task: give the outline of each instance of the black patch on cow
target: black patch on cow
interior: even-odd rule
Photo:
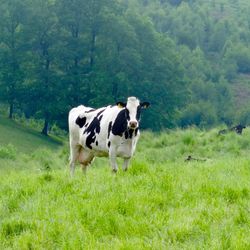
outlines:
[[[126,120],[128,120],[129,122],[130,118],[129,111],[126,107],[125,109],[125,116]]]
[[[129,139],[128,138],[132,139],[133,137],[133,133],[136,137],[138,133],[138,130],[140,129],[136,128],[135,130],[131,129],[125,131],[124,133],[125,139]]]
[[[87,113],[88,113],[96,111],[96,109],[91,109],[87,111],[84,112]]]
[[[84,127],[87,127],[89,123],[86,123]]]
[[[124,134],[125,135],[125,139],[128,139],[129,135],[128,130],[126,130]]]
[[[95,134],[94,136],[92,132],[86,139],[86,146],[91,149],[92,149],[92,148],[91,144],[95,142],[96,137]]]
[[[93,149],[92,148],[91,144],[95,142],[96,137],[96,133],[99,134],[100,132],[100,123],[101,121],[103,116],[101,114],[103,113],[105,109],[104,109],[99,112],[98,113],[94,118],[87,128],[85,129],[84,134],[88,134],[88,135],[86,139],[86,146],[91,149]]]
[[[140,128],[136,128],[135,131],[135,136],[137,136],[139,129]]]
[[[96,141],[96,146],[98,146],[98,141]]]
[[[85,124],[86,122],[86,117],[81,118],[78,116],[75,122],[81,129]]]
[[[108,143],[108,147],[110,148],[111,144],[110,140]]]
[[[112,121],[111,121],[108,126],[108,139],[110,137],[110,133],[112,129]]]
[[[129,133],[128,131],[129,134],[129,138],[132,139],[134,130],[133,129],[129,129]]]
[[[126,114],[126,109],[124,109],[120,111],[117,116],[112,127],[112,133],[115,135],[123,136],[121,135],[126,131],[127,127],[127,121],[126,116],[125,112]]]
[[[127,103],[121,102],[120,101],[115,104],[119,107],[123,107],[122,108],[126,107]]]

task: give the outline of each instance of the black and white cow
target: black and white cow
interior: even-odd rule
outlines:
[[[109,106],[97,109],[86,107],[82,105],[72,109],[69,113],[69,125],[70,147],[70,165],[71,175],[74,175],[75,163],[77,160],[82,164],[82,168],[84,172],[95,156],[109,156],[111,167],[114,172],[117,172],[118,166],[117,168],[116,157],[120,157],[124,159],[123,170],[127,170],[130,158],[133,156],[140,133],[139,132],[139,126],[141,110],[149,106],[148,102],[141,103],[136,97],[129,97],[126,103],[119,102],[114,106]]]

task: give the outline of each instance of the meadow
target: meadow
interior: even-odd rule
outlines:
[[[67,139],[62,145],[50,138],[40,140],[38,133],[27,128],[18,130],[19,136],[23,135],[23,140],[1,141],[0,152],[0,249],[192,249],[250,249],[250,128],[244,130],[242,136],[232,133],[218,136],[218,128],[207,131],[194,128],[182,130],[165,131],[157,134],[144,130],[140,139],[135,156],[127,172],[120,170],[116,175],[112,173],[106,158],[96,159],[84,177],[78,166],[74,179],[70,178],[68,166],[68,150]],[[198,160],[184,161],[190,155]],[[29,144],[21,145],[30,136]],[[2,123],[1,133],[6,126]]]

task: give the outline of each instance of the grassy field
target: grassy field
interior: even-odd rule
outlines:
[[[7,145],[14,145],[17,150],[22,152],[29,153],[37,149],[42,147],[53,150],[63,144],[62,143],[62,142],[56,138],[46,137],[41,134],[37,130],[28,128],[21,125],[0,115],[0,146]]]
[[[89,169],[86,176],[82,174],[79,167],[73,180],[69,176],[68,163],[68,151],[67,146],[62,146],[53,151],[54,144],[48,145],[48,140],[44,144],[45,148],[34,150],[28,154],[18,149],[18,144],[13,146],[2,146],[8,153],[2,154],[0,149],[0,249],[189,249],[250,249],[250,129],[245,129],[242,136],[231,133],[221,136],[217,135],[217,129],[209,131],[203,131],[195,129],[169,131],[159,134],[144,132],[139,142],[136,154],[128,171],[124,173],[120,170],[116,175],[112,174],[107,159],[96,159],[94,163]],[[188,155],[201,160],[185,161]],[[30,148],[34,148],[34,140]]]

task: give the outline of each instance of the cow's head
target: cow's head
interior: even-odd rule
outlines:
[[[149,107],[149,102],[145,102],[141,103],[136,97],[128,97],[127,102],[128,103],[118,102],[117,101],[117,105],[125,110],[125,117],[127,122],[127,126],[129,129],[133,129],[133,130],[139,127],[140,118],[141,110]]]

